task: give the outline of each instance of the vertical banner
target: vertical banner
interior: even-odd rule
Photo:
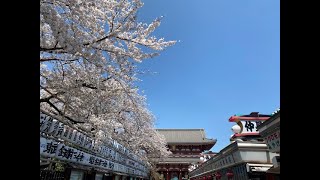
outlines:
[[[51,126],[48,132],[48,133],[52,135],[55,134],[58,129],[59,125],[59,121],[58,121],[55,119],[53,119]]]
[[[61,138],[68,141],[68,138],[71,131],[71,128],[69,126],[65,125],[63,131]]]
[[[78,136],[76,143],[77,144],[81,147],[83,147],[84,141],[84,137],[86,136],[82,133],[78,132],[79,133]]]
[[[41,113],[40,114],[40,130],[41,132],[44,128],[44,124],[46,123],[46,118],[45,114]]]
[[[46,145],[46,139],[42,137],[40,137],[40,155],[43,155],[43,152],[46,148],[47,143]]]
[[[73,139],[72,139],[74,136],[74,129],[70,127],[69,126],[70,129],[69,134],[67,138],[68,143],[69,142],[72,142]]]
[[[87,137],[85,141],[84,146],[86,149],[92,149],[93,140],[89,137]]]
[[[61,138],[63,134],[64,130],[64,124],[60,122],[58,123],[58,127],[57,130],[53,133],[53,137],[54,136],[58,138]]]
[[[71,140],[72,143],[77,144],[78,137],[78,133],[80,133],[76,130],[73,130],[73,134]]]
[[[45,131],[49,130],[48,127],[49,125],[49,127],[51,126],[51,122],[49,122],[49,123],[48,125],[48,121],[50,121],[54,118],[52,118],[42,113],[40,113],[40,131],[44,132]]]

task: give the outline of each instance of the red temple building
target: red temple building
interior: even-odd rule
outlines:
[[[216,154],[210,151],[209,150],[216,144],[217,140],[215,139],[210,139],[206,137],[204,129],[157,129],[158,132],[164,136],[167,142],[168,147],[172,153],[169,157],[165,159],[161,159],[157,166],[157,172],[161,175],[161,179],[168,180],[180,180],[188,178],[188,170],[192,165],[197,166]]]

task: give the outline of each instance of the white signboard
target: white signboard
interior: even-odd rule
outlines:
[[[71,147],[69,147],[61,143],[61,144],[58,145],[57,150],[55,156],[57,159],[69,161],[74,162],[80,162],[78,163],[82,164],[84,163],[80,163],[84,161],[84,152],[81,152],[81,151]]]
[[[57,149],[59,143],[53,140],[51,140],[47,139],[46,141],[46,145],[42,153],[44,155],[48,157],[54,157],[56,153]]]
[[[42,138],[40,138],[40,155],[42,155],[48,157],[54,157],[55,155],[58,144],[58,142],[48,139]]]
[[[213,168],[215,169],[220,168],[224,166],[231,165],[235,163],[235,161],[232,155],[229,155],[219,160],[213,164]]]
[[[127,161],[127,158],[123,154],[119,153],[108,147],[104,145],[96,144],[93,139],[65,124],[41,112],[40,115],[40,132],[47,134],[68,142],[98,153],[101,157],[86,153],[82,151],[72,147],[67,146],[62,142],[58,142],[54,140],[41,137],[40,140],[40,155],[48,157],[54,157],[61,160],[68,161],[90,166],[98,167],[110,170],[115,170],[128,173],[135,174],[146,175],[146,173],[127,167],[128,166],[136,167],[142,169],[144,171],[148,170],[144,166],[137,163],[143,163],[137,159],[136,161]],[[106,144],[111,145],[111,144],[123,153],[128,154],[132,154],[125,147],[113,140],[109,140],[110,144],[106,143]],[[111,161],[115,159],[127,165],[126,166]],[[109,158],[107,160],[103,158]]]
[[[77,163],[90,166],[104,168],[104,169],[113,170],[115,165],[114,162],[109,161],[105,159],[83,152],[82,151],[65,145],[66,144],[55,142],[57,141],[46,139],[41,137],[40,140],[40,154],[49,157],[54,157],[58,159]]]
[[[259,120],[255,121],[246,120],[248,121],[240,121],[240,122],[242,125],[242,132],[240,133],[254,133],[258,132],[256,127],[262,123],[264,121]]]

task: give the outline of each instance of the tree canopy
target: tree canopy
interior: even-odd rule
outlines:
[[[166,41],[162,38],[152,37],[152,32],[160,25],[161,17],[148,24],[137,21],[137,12],[144,4],[139,0],[40,0],[40,109],[60,117],[78,127],[90,132],[98,141],[107,138],[111,138],[123,144],[136,153],[142,150],[157,156],[168,156],[165,139],[154,128],[155,117],[148,109],[146,102],[146,97],[139,93],[139,89],[135,86],[138,70],[136,65],[146,59],[156,56],[168,46],[174,45],[176,41]],[[115,129],[123,128],[123,133],[115,133]]]

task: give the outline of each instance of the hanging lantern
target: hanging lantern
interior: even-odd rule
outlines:
[[[228,178],[229,179],[233,178],[234,175],[232,171],[230,169],[226,174]]]
[[[209,174],[207,177],[208,180],[211,180],[212,178],[211,174],[210,176]]]
[[[222,175],[221,176],[220,172],[217,172],[215,175],[215,176],[217,180],[221,179]]]

